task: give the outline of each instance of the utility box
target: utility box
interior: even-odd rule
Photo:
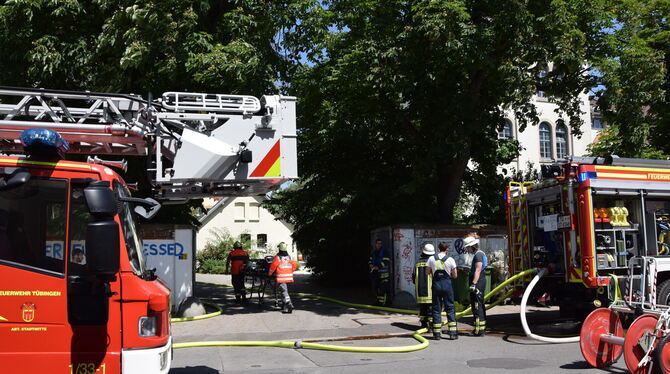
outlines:
[[[393,304],[399,307],[413,307],[415,303],[415,287],[412,280],[415,265],[420,256],[423,245],[427,243],[433,244],[437,254],[438,250],[438,243],[444,241],[449,244],[449,256],[454,258],[460,272],[468,272],[472,261],[472,255],[468,254],[463,245],[463,237],[475,230],[480,237],[480,248],[486,253],[489,260],[488,267],[494,269],[493,273],[499,273],[498,278],[504,278],[507,270],[507,256],[508,250],[506,228],[501,226],[480,225],[472,226],[432,225],[394,225],[379,228],[372,230],[370,240],[373,247],[376,239],[381,239],[385,249],[392,259],[391,271]],[[456,301],[467,302],[468,295],[460,290],[454,279],[454,289],[456,293]]]
[[[175,313],[184,299],[193,296],[195,280],[195,261],[194,257],[195,231],[192,227],[183,225],[150,225],[142,225],[140,236],[143,240],[143,252],[147,269],[156,269],[156,274],[164,281],[171,292],[171,309]]]

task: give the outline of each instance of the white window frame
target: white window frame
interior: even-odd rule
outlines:
[[[265,233],[258,233],[260,234],[256,234],[256,244],[257,248],[262,249],[263,249],[267,248],[268,244],[268,235]],[[266,236],[265,237],[265,241],[263,242],[262,243],[259,237],[262,235]]]
[[[248,213],[248,221],[251,222],[259,222],[260,220],[260,203],[255,202],[251,202],[250,204],[249,202]]]
[[[554,141],[556,149],[555,154],[557,159],[567,159],[568,156],[570,156],[570,133],[568,128],[564,124],[560,124],[555,127],[555,132]],[[562,157],[559,151],[559,139],[563,139],[565,148]],[[563,133],[562,137],[559,138],[559,132]]]
[[[245,222],[246,218],[246,204],[243,202],[235,202],[233,206],[234,210],[234,221],[237,222]],[[239,208],[240,206],[241,208],[241,213],[240,215]]]
[[[512,122],[508,119],[504,119],[504,123],[503,127],[498,133],[498,139],[505,140],[506,140],[514,139],[514,131]],[[509,136],[505,136],[505,131],[508,127],[509,131]]]
[[[538,127],[539,151],[540,156],[540,160],[543,161],[552,160],[554,155],[553,144],[553,130],[552,132],[553,127],[550,123],[546,121],[542,121]],[[543,131],[542,128],[545,124],[548,130],[546,131],[549,136],[549,140],[543,140],[542,135]],[[549,153],[548,157],[544,156],[543,153],[543,142],[548,144],[548,149]]]

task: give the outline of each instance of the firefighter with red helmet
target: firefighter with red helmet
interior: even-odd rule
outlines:
[[[245,266],[249,259],[248,253],[242,249],[242,244],[237,240],[233,245],[233,249],[228,256],[226,261],[231,274],[235,297],[237,302],[243,301],[246,302],[246,293],[244,281],[244,274]]]
[[[271,276],[274,274],[276,278],[276,282],[282,293],[283,307],[282,313],[292,313],[293,307],[288,290],[288,283],[293,283],[293,273],[297,268],[297,262],[291,259],[285,247],[285,243],[280,243],[278,246],[279,252],[274,258],[272,263],[271,263],[268,275]]]

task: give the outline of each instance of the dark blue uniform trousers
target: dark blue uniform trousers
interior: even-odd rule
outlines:
[[[437,280],[433,278],[433,285],[432,289],[433,301],[432,307],[433,313],[433,334],[440,334],[442,329],[442,320],[441,313],[443,309],[446,309],[448,324],[448,333],[453,336],[457,335],[457,325],[455,316],[454,299],[454,293],[450,277]]]

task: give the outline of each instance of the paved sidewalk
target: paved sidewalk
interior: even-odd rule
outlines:
[[[335,303],[307,298],[293,297],[294,310],[292,314],[284,314],[274,307],[274,298],[268,294],[260,306],[256,295],[246,304],[235,304],[232,288],[199,283],[196,287],[196,296],[223,306],[224,311],[222,316],[210,319],[173,324],[174,342],[212,340],[315,340],[338,339],[364,336],[410,334],[420,327],[417,316],[346,307]],[[341,289],[321,287],[310,279],[310,273],[300,272],[295,275],[296,282],[290,285],[290,291],[326,296],[354,303],[367,304],[372,302],[367,289]],[[519,307],[514,305],[504,305],[495,307],[488,311],[488,325],[494,329],[508,333],[522,333],[519,318]],[[549,323],[558,318],[558,308],[538,308],[530,307],[528,317],[531,325],[535,326],[534,332],[542,333],[552,329],[551,333],[573,333],[559,329]],[[230,275],[197,274],[196,281],[219,284],[231,284]],[[472,317],[468,316],[458,320],[460,331],[472,329]],[[568,324],[561,329],[576,326]]]
[[[223,315],[215,318],[173,324],[173,333],[175,342],[202,340],[286,340],[340,338],[352,336],[408,333],[417,329],[417,316],[385,313],[352,308],[325,301],[296,297],[292,298],[295,309],[292,314],[284,314],[274,307],[274,295],[267,295],[260,306],[256,295],[246,304],[235,304],[232,288],[203,284],[197,284],[195,293],[197,297],[219,304],[224,310]],[[290,286],[290,292],[297,292],[317,294],[360,303],[367,303],[366,296],[359,294],[367,290],[316,289],[316,285],[309,281],[309,274],[303,273],[295,276],[296,282]],[[231,284],[229,275],[221,275],[197,274],[197,281],[220,284]]]

